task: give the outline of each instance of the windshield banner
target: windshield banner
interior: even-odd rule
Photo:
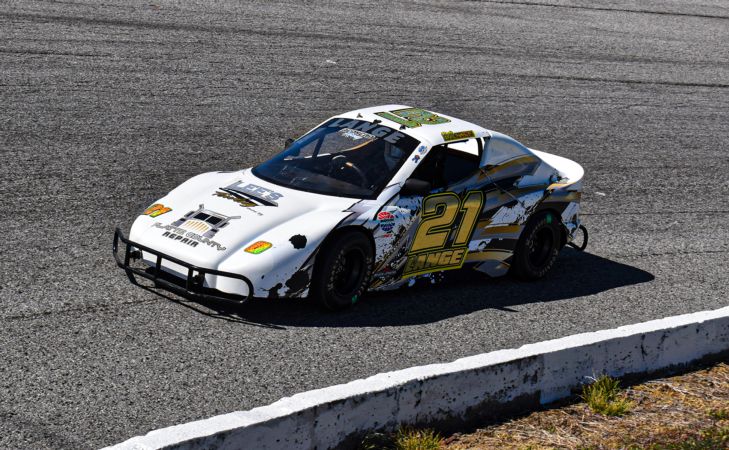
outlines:
[[[392,144],[396,144],[405,135],[386,126],[375,124],[365,121],[341,118],[335,120],[326,126],[330,128],[346,128],[350,130],[360,131],[380,138]]]

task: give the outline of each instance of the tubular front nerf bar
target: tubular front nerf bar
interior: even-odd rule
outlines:
[[[155,287],[159,287],[175,293],[184,297],[189,297],[223,301],[232,301],[241,304],[253,297],[253,286],[249,279],[242,275],[234,273],[199,267],[127,239],[119,228],[115,228],[113,243],[113,255],[118,266],[124,270],[132,283],[138,285],[135,275],[151,280]],[[227,294],[210,288],[204,287],[205,275],[221,276],[236,279],[245,282],[248,288],[248,295]],[[179,265],[187,269],[186,279],[179,278],[179,283],[171,280],[174,276],[167,276],[162,267],[163,259]],[[130,262],[142,257],[141,251],[152,254],[155,258],[154,266],[144,269],[130,266]],[[123,259],[119,253],[119,242],[123,243],[125,247]]]

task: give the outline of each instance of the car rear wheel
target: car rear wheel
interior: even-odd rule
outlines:
[[[513,273],[518,277],[525,280],[535,280],[543,277],[550,270],[557,258],[561,242],[559,226],[559,217],[551,211],[532,217],[525,227],[515,249],[512,266]]]
[[[356,231],[347,231],[336,236],[320,250],[312,282],[313,295],[326,308],[332,310],[342,310],[355,304],[364,293],[369,283],[372,273],[374,254],[370,241],[363,233]]]

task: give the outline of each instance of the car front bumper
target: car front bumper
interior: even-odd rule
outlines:
[[[118,266],[124,269],[132,284],[139,284],[134,276],[139,276],[152,281],[155,287],[162,288],[188,298],[192,298],[243,303],[251,298],[254,293],[251,281],[243,275],[195,266],[179,259],[130,240],[125,237],[120,229],[116,227],[113,240],[113,255]],[[204,286],[207,275],[225,278],[244,282],[248,288],[246,295],[230,294]],[[163,260],[181,267],[187,271],[186,277],[177,276],[163,269]],[[145,268],[131,266],[134,261],[142,259],[144,255],[153,257],[154,263]],[[119,250],[120,241],[125,247],[122,257]]]

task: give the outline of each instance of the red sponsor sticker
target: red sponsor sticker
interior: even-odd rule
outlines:
[[[377,216],[378,220],[391,220],[395,218],[395,217],[392,213],[385,211],[380,211]]]

